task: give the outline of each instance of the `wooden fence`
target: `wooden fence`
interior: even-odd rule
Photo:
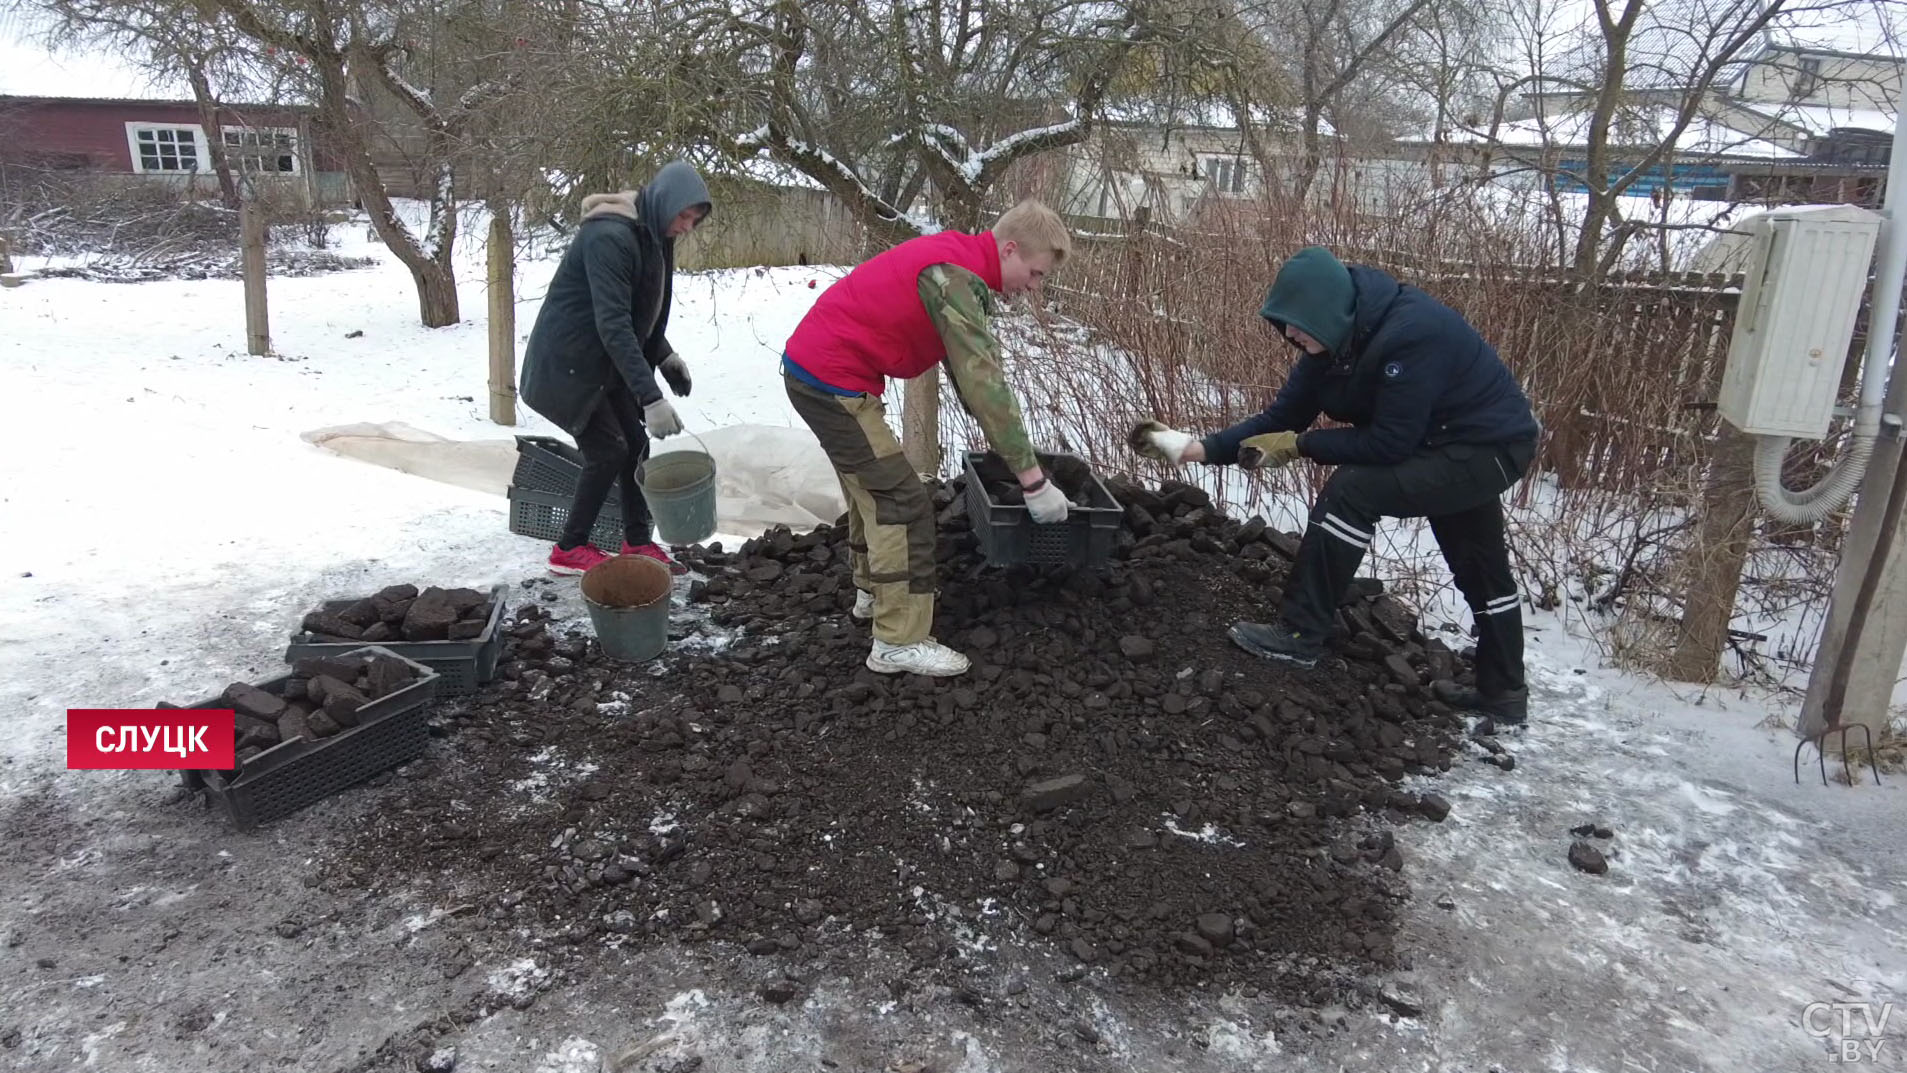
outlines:
[[[1739,277],[1635,273],[1607,277],[1591,288],[1556,271],[1440,260],[1395,251],[1336,247],[1344,260],[1384,268],[1403,282],[1420,287],[1464,315],[1496,348],[1527,389],[1544,427],[1543,464],[1567,489],[1632,490],[1646,487],[1666,470],[1685,467],[1715,430],[1713,410],[1740,292]],[[1281,255],[1242,236],[1167,233],[1149,227],[1120,238],[1083,241],[1063,283],[1050,288],[1057,306],[1142,361],[1189,365],[1243,390],[1240,410],[1261,404],[1282,381],[1294,356],[1256,316]]]
[[[797,187],[769,187],[753,184],[715,192],[716,207],[708,222],[684,240],[678,253],[678,267],[687,270],[814,264],[853,264],[877,251],[869,246],[864,230],[840,200],[823,191]]]

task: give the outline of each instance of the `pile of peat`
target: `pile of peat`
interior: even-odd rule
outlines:
[[[1424,634],[1396,602],[1365,587],[1343,607],[1329,657],[1308,671],[1254,659],[1225,639],[1227,624],[1271,614],[1297,537],[1218,515],[1200,489],[1171,482],[1153,491],[1110,480],[1132,523],[1112,563],[1093,571],[988,567],[979,555],[955,485],[937,490],[942,588],[935,633],[973,658],[972,672],[948,681],[867,672],[868,625],[852,619],[844,528],[770,532],[735,551],[690,547],[690,601],[735,636],[729,645],[632,666],[605,659],[585,632],[556,635],[535,599],[513,614],[500,680],[437,716],[441,741],[387,804],[340,840],[337,882],[383,888],[439,883],[441,897],[471,902],[493,922],[547,936],[555,949],[653,941],[722,942],[768,959],[872,941],[904,950],[918,970],[959,977],[1013,944],[1062,959],[1062,979],[1099,971],[1135,986],[1245,985],[1300,1004],[1345,1000],[1340,982],[1391,967],[1402,861],[1390,824],[1443,819],[1448,803],[1399,788],[1405,775],[1450,768],[1464,722],[1430,695],[1435,678],[1467,679],[1464,658]]]

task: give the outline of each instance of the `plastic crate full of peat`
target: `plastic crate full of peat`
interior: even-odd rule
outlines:
[[[1039,454],[1040,464],[1073,504],[1064,523],[1036,524],[1028,511],[1016,477],[996,453],[969,451],[963,459],[966,510],[986,560],[997,565],[1057,565],[1094,566],[1110,560],[1125,511],[1084,460],[1067,453]]]
[[[187,770],[180,772],[183,783],[222,808],[240,831],[275,821],[421,755],[428,741],[427,710],[441,678],[432,668],[377,646],[366,646],[343,653],[298,660],[291,673],[256,683],[234,683],[219,694],[184,706],[161,702],[156,707],[235,711],[237,765],[229,771]]]

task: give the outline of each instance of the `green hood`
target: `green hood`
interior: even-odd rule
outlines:
[[[1291,324],[1315,338],[1333,354],[1339,353],[1350,337],[1355,307],[1355,289],[1349,270],[1328,250],[1318,245],[1302,249],[1281,267],[1260,311],[1261,315],[1282,332],[1284,324]]]

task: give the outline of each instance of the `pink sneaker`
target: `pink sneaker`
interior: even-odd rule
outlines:
[[[566,550],[553,546],[548,562],[549,572],[561,575],[581,575],[593,566],[608,560],[610,556],[590,544],[586,543],[575,548]]]
[[[625,541],[622,546],[620,555],[641,555],[655,559],[668,567],[672,575],[680,576],[688,573],[688,567],[672,559],[662,547],[654,543],[639,545],[632,545]]]

